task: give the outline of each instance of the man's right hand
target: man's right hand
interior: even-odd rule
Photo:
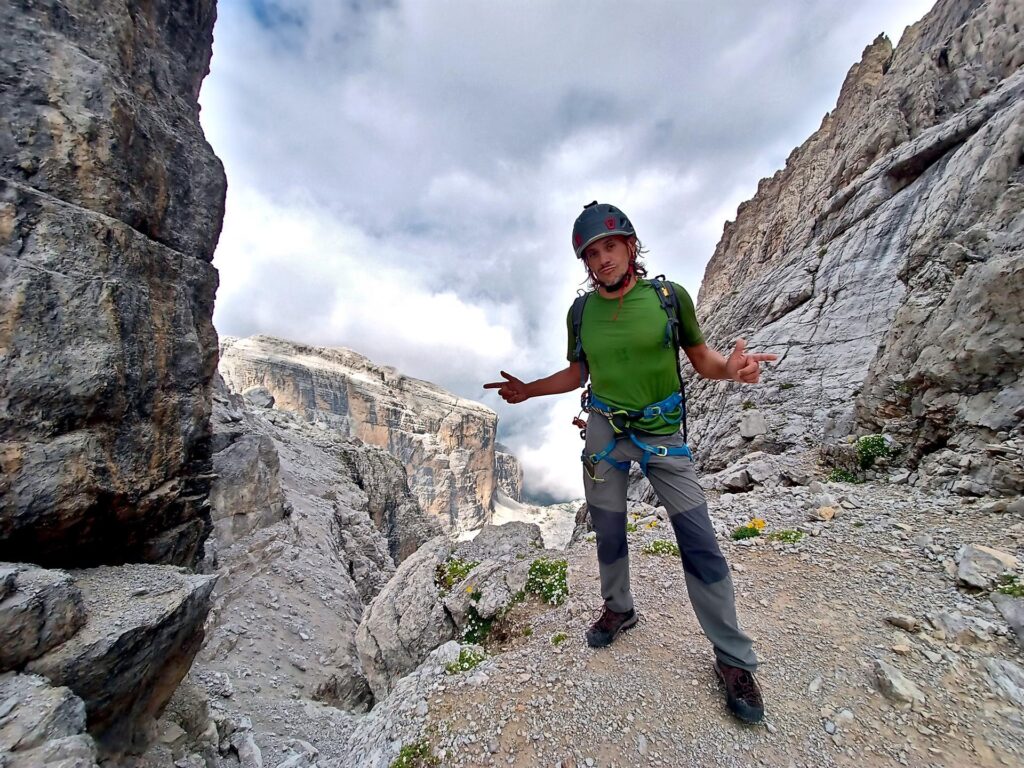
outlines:
[[[507,380],[505,381],[488,383],[484,385],[484,389],[497,389],[500,396],[507,402],[511,404],[519,403],[528,399],[529,395],[526,391],[526,385],[520,380],[504,371],[499,374]]]

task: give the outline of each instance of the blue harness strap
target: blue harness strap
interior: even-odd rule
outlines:
[[[641,410],[613,409],[590,392],[587,400],[590,410],[598,412],[607,417],[616,435],[602,450],[592,454],[582,453],[581,460],[595,465],[601,461],[606,461],[619,470],[628,471],[631,462],[614,460],[610,455],[621,438],[627,436],[642,452],[640,467],[643,474],[647,476],[647,467],[650,456],[670,456],[683,455],[692,459],[692,453],[686,444],[679,446],[659,446],[651,445],[638,439],[630,424],[637,419],[659,417],[667,424],[677,424],[685,418],[685,406],[682,393],[676,392],[663,400],[645,407]]]

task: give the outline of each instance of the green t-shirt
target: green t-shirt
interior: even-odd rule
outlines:
[[[675,357],[678,351],[664,345],[667,317],[649,281],[641,281],[623,297],[620,309],[618,298],[606,298],[595,292],[587,299],[581,324],[582,347],[586,357],[594,394],[611,407],[637,411],[664,399],[679,389]],[[676,293],[680,326],[680,343],[684,348],[704,343],[692,301],[683,286],[671,283]],[[678,429],[678,425],[669,425],[657,416],[652,419],[634,422],[637,429],[658,434],[672,434]],[[568,361],[576,362],[571,307],[567,317],[568,341]]]

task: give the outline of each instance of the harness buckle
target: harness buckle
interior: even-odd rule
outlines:
[[[648,412],[644,415],[649,417],[658,416],[662,415],[662,409],[659,405],[654,405],[645,410]]]
[[[663,457],[667,457],[669,454],[668,450],[670,450],[665,446],[656,446],[654,451],[656,456]]]
[[[624,411],[616,411],[609,414],[609,420],[615,433],[621,433],[629,428],[629,415]]]

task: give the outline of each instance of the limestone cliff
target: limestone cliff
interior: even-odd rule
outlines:
[[[0,3],[0,319],[0,562],[0,587],[0,763],[12,766],[130,765],[151,739],[153,726],[201,646],[215,577],[191,574],[176,566],[195,566],[209,528],[211,381],[216,369],[217,337],[211,321],[218,274],[210,262],[219,235],[227,181],[198,124],[198,92],[210,60],[215,7],[213,0],[131,3],[103,0]]]
[[[694,438],[705,466],[718,470],[750,447],[774,452],[839,440],[852,434],[885,430],[897,436],[911,465],[932,454],[920,467],[925,474],[936,455],[954,463],[953,476],[966,467],[978,482],[950,477],[938,481],[967,492],[1020,492],[1024,487],[1020,433],[1024,405],[1024,329],[1018,308],[1024,303],[1024,170],[1024,36],[1024,6],[1017,0],[940,0],[928,15],[908,30],[895,50],[883,35],[873,42],[847,76],[836,107],[774,177],[762,181],[754,198],[739,207],[736,220],[728,223],[707,270],[697,303],[708,338],[721,349],[743,334],[753,348],[781,355],[759,388],[703,381],[690,388]],[[751,409],[766,416],[764,429],[749,413],[741,435],[740,416]]]
[[[498,443],[495,452],[495,478],[496,486],[510,498],[515,501],[522,501],[523,475],[523,470],[514,454],[506,447]]]
[[[222,167],[205,140],[198,119],[198,92],[209,63],[215,12],[213,0],[169,3],[53,2],[0,5],[0,214],[0,542],[0,557],[62,566],[137,561],[194,564],[208,524],[204,505],[209,482],[210,383],[216,367],[217,337],[211,321],[218,276],[210,261],[219,236],[226,183]]]
[[[488,521],[494,489],[496,414],[480,404],[457,397],[432,384],[407,377],[347,349],[314,347],[263,336],[242,339],[223,339],[220,370],[227,384],[239,392],[259,386],[271,393],[275,408],[299,413],[311,421],[324,423],[344,433],[385,449],[405,464],[410,488],[425,511],[437,517],[447,531],[462,531],[479,527]]]

